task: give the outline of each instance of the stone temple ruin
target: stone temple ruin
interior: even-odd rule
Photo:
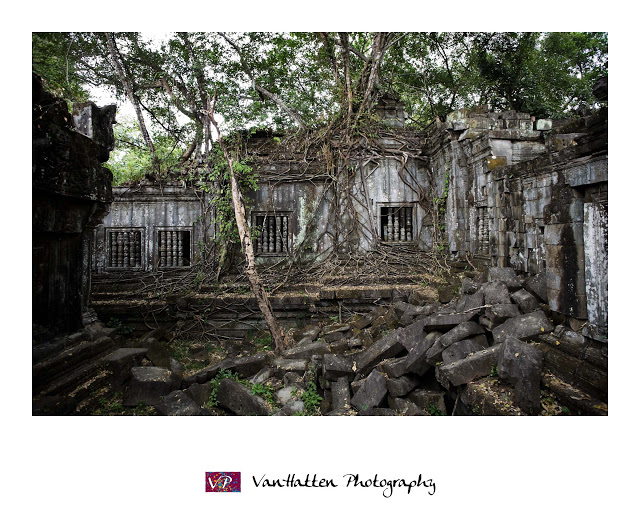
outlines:
[[[388,273],[354,281],[347,278],[315,279],[312,271],[293,285],[275,288],[270,297],[276,317],[288,328],[292,348],[276,357],[268,349],[256,352],[256,330],[263,328],[255,302],[241,282],[211,283],[203,270],[219,239],[212,194],[198,185],[197,173],[111,188],[109,172],[101,167],[112,147],[113,109],[86,105],[77,107],[73,116],[34,83],[34,414],[90,413],[102,388],[122,393],[124,406],[145,405],[162,414],[304,414],[303,394],[313,388],[322,399],[317,412],[335,415],[480,414],[607,413],[607,108],[582,118],[567,120],[536,119],[519,111],[492,112],[483,107],[453,112],[421,131],[406,129],[403,105],[393,96],[382,97],[376,110],[382,125],[373,138],[353,151],[348,161],[336,161],[326,146],[312,144],[301,150],[280,142],[284,135],[260,131],[247,138],[245,152],[259,176],[259,188],[248,196],[248,219],[255,232],[254,249],[261,269],[315,268],[333,254],[344,260],[372,257],[405,262],[407,275]],[[171,350],[180,342],[179,330],[195,320],[218,336],[217,341],[188,347],[190,361],[202,362],[197,369],[184,369]],[[438,254],[449,277],[416,283],[417,269],[430,254]],[[257,384],[274,392],[266,397],[250,392]],[[188,294],[176,284],[186,280],[194,285]],[[85,354],[77,363],[70,362],[70,352]],[[606,84],[598,89],[606,101]],[[210,400],[213,385],[218,395]]]

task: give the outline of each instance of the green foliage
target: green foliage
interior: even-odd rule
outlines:
[[[296,122],[282,105],[297,113],[309,128],[322,128],[341,118],[346,107],[347,89],[345,63],[349,70],[354,113],[363,101],[364,82],[369,78],[371,48],[379,33],[353,32],[346,34],[351,51],[342,54],[339,33],[263,32],[221,33],[170,33],[161,38],[135,32],[117,32],[114,37],[125,72],[143,106],[164,174],[180,163],[179,158],[191,144],[196,148],[192,155],[201,157],[214,150],[213,140],[207,137],[208,122],[202,112],[209,108],[208,99],[215,99],[215,110],[227,133],[237,130],[268,127],[283,131],[296,127]],[[608,34],[600,32],[555,32],[547,33],[501,32],[482,33],[452,32],[387,33],[385,51],[378,64],[377,91],[394,93],[406,104],[410,124],[425,127],[436,118],[459,108],[488,103],[492,109],[516,109],[541,117],[561,117],[598,105],[590,91],[595,78],[607,74]],[[103,33],[101,32],[33,33],[32,37],[32,68],[42,76],[48,88],[70,101],[85,100],[90,86],[108,87],[120,99],[127,99],[123,85],[114,70]],[[117,184],[141,178],[151,165],[138,133],[129,132],[118,134],[118,152],[110,164]],[[368,134],[364,115],[355,127],[355,133]],[[231,226],[224,224],[222,228],[232,233]],[[216,185],[225,190],[223,179]],[[259,92],[263,87],[270,95]]]
[[[319,415],[319,407],[320,403],[323,399],[317,392],[317,388],[314,382],[309,382],[306,390],[301,395],[301,399],[305,406],[305,415]]]
[[[127,335],[132,333],[135,329],[131,326],[126,325],[122,323],[122,321],[112,316],[107,323],[106,326],[110,328],[116,328],[119,334]]]
[[[229,379],[242,384],[247,384],[246,380],[242,380],[237,373],[230,370],[225,369],[221,369],[211,381],[212,387],[212,391],[208,403],[208,407],[211,408],[215,407],[219,405],[217,398],[217,394],[219,387],[221,381],[225,379]]]
[[[445,416],[445,413],[441,410],[437,408],[435,404],[431,403],[430,403],[428,407],[428,414],[432,416]]]
[[[113,185],[117,186],[142,180],[147,173],[158,172],[158,168],[153,167],[150,155],[144,143],[140,129],[136,121],[130,118],[122,117],[114,127],[114,134],[116,142],[115,150],[111,154],[109,161],[104,164],[113,174]],[[160,173],[165,174],[179,167],[180,155],[170,137],[158,131],[153,137]]]
[[[492,365],[492,367],[489,376],[492,377],[496,377],[498,376],[497,365]]]
[[[210,157],[209,171],[200,174],[200,181],[198,185],[201,190],[212,193],[213,197],[212,201],[216,212],[216,221],[218,235],[222,242],[240,242],[232,199],[232,194],[230,182],[231,177],[228,165],[219,146],[215,146]],[[233,160],[233,170],[239,185],[241,193],[245,196],[245,206],[248,202],[245,194],[249,191],[256,191],[258,187],[258,175],[247,162],[239,160]],[[235,140],[236,145],[240,142]],[[231,143],[235,141],[226,141]]]
[[[134,408],[124,406],[122,392],[117,392],[110,396],[103,396],[98,399],[98,406],[91,411],[91,415],[98,416],[146,416],[155,415],[155,409],[151,406],[146,406],[142,401]]]
[[[262,398],[273,408],[276,408],[278,405],[274,395],[274,390],[270,384],[255,383],[251,388],[251,393]]]
[[[539,117],[564,117],[568,114],[596,103],[591,91],[595,79],[607,74],[608,38],[606,33],[553,32],[549,33],[484,33],[476,35],[474,40],[473,63],[478,69],[480,78],[487,93],[487,100],[494,109],[509,109],[527,112]]]
[[[259,350],[264,351],[270,351],[272,348],[272,338],[270,334],[265,332],[254,337],[253,342]]]
[[[78,73],[76,67],[76,59],[73,52],[74,42],[68,33],[59,32],[53,33],[41,33],[33,32],[32,37],[32,70],[43,78],[45,89],[57,96],[66,99],[69,103],[87,101],[88,93],[85,88],[83,79]]]

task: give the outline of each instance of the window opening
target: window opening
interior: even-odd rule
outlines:
[[[109,230],[108,235],[109,253],[107,267],[128,268],[140,268],[142,265],[142,235],[141,230]]]
[[[258,229],[258,233],[257,238],[254,243],[256,254],[275,254],[288,252],[289,228],[289,214],[277,213],[273,215],[259,214],[255,214],[255,224]]]
[[[158,264],[159,267],[187,267],[191,265],[191,233],[187,230],[160,230],[157,232]]]
[[[380,212],[382,240],[388,242],[404,242],[413,241],[413,206],[402,206],[398,207],[381,207]]]

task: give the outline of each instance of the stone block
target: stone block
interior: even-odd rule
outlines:
[[[130,377],[132,368],[136,366],[140,366],[148,348],[120,348],[115,351],[102,358],[107,368],[112,373],[111,378],[111,385],[118,389]]]
[[[125,393],[124,406],[136,406],[140,403],[147,405],[154,406],[160,403],[162,397],[171,392],[174,381],[170,370],[158,367],[135,367],[131,369],[131,378],[127,392]]]
[[[405,349],[404,345],[399,340],[399,336],[401,328],[388,334],[379,340],[364,351],[355,356],[356,370],[359,374],[364,375],[368,374],[374,367],[384,359],[393,358]]]
[[[411,372],[419,375],[423,375],[431,365],[427,359],[427,354],[434,344],[441,335],[440,331],[432,331],[425,336],[418,344],[410,348],[407,355],[404,363],[406,368],[406,372]]]
[[[438,299],[440,303],[448,303],[453,300],[456,291],[454,287],[450,285],[443,285],[438,287]]]
[[[426,332],[437,331],[441,331],[445,332],[464,322],[469,321],[479,314],[478,310],[465,313],[436,313],[423,320],[423,328]]]
[[[502,304],[511,304],[511,299],[508,287],[502,281],[493,281],[482,285],[481,290],[483,293],[485,305]]]
[[[378,369],[385,374],[390,378],[397,378],[403,376],[407,371],[406,366],[407,356],[404,357],[389,359],[383,361],[378,365]]]
[[[417,386],[419,382],[416,378],[408,376],[402,376],[398,378],[392,378],[387,380],[387,387],[390,397],[397,397],[407,395],[411,391]]]
[[[541,301],[546,303],[548,301],[547,292],[547,273],[545,269],[534,276],[525,279],[523,285],[524,289],[528,291]]]
[[[554,330],[552,336],[544,337],[543,340],[552,346],[556,347],[572,356],[581,358],[584,352],[584,349],[587,343],[585,337],[581,334],[563,325],[557,325]]]
[[[499,325],[506,320],[517,316],[521,314],[519,309],[516,304],[497,304],[487,307],[485,313],[486,318],[490,321],[493,326]]]
[[[436,366],[436,378],[445,388],[449,389],[450,385],[457,386],[471,382],[473,379],[490,375],[492,369],[497,363],[499,346],[497,345],[474,353],[464,359]]]
[[[330,345],[330,352],[337,354],[343,354],[349,351],[360,348],[364,347],[364,342],[359,338],[351,338],[349,339],[343,339],[339,341],[335,342]]]
[[[286,372],[294,372],[298,373],[302,375],[307,369],[309,363],[307,359],[288,359],[280,358],[273,361],[274,375],[280,378],[282,378]]]
[[[519,129],[527,131],[532,131],[534,128],[533,122],[529,119],[530,120],[520,120],[519,125]]]
[[[485,335],[480,335],[471,339],[467,339],[454,343],[442,351],[442,360],[444,364],[448,364],[458,360],[463,359],[469,355],[478,351],[488,348],[488,343]]]
[[[337,411],[346,411],[350,409],[350,398],[351,400],[349,381],[345,376],[332,383],[331,392],[332,402],[332,410]]]
[[[543,311],[539,310],[538,311],[509,319],[492,331],[493,337],[495,343],[501,343],[509,336],[522,340],[528,339],[532,339],[541,334],[549,333],[553,331],[553,326],[547,319]]]
[[[346,377],[351,380],[355,374],[353,367],[353,360],[336,354],[324,354],[322,362],[322,374],[323,378],[329,381],[336,381],[342,377]]]
[[[435,391],[424,389],[414,389],[407,397],[407,399],[413,402],[422,410],[428,413],[432,411],[437,411],[443,414],[447,413],[444,399],[445,393],[441,391]]]
[[[301,373],[291,372],[286,372],[282,378],[283,384],[286,386],[290,386],[290,385],[303,383],[305,377],[299,374]],[[305,376],[309,371],[308,369],[305,373]]]
[[[515,386],[515,403],[526,412],[536,415],[540,410],[540,382],[542,370],[543,354],[534,347],[508,335],[499,347],[497,368],[498,376]]]
[[[320,336],[325,342],[330,343],[346,338],[350,337],[352,334],[352,328],[348,325],[341,325],[337,326],[332,326],[327,328],[322,332]]]
[[[602,369],[607,370],[608,366],[608,352],[607,345],[597,341],[595,341],[588,344],[585,350],[585,360],[594,365]]]
[[[394,398],[390,397],[388,401],[389,401],[389,405],[392,410],[396,411],[399,416],[423,416],[426,414],[415,403],[409,400],[400,398]]]
[[[365,380],[352,399],[351,403],[356,409],[360,411],[377,407],[381,404],[387,394],[386,378],[377,370],[373,370]]]
[[[540,309],[540,304],[538,300],[529,292],[525,289],[521,289],[511,294],[511,298],[518,306],[521,311],[526,314]]]
[[[410,304],[418,306],[423,306],[429,303],[433,303],[437,298],[433,290],[413,290],[410,295],[408,301]]]
[[[482,309],[484,305],[484,295],[483,291],[479,290],[474,293],[469,295],[464,295],[453,304],[444,308],[451,312],[462,313],[472,312],[474,311],[479,314],[482,313]],[[455,307],[453,312],[448,309],[451,306]]]
[[[283,352],[281,357],[288,359],[307,359],[314,355],[322,355],[330,352],[329,346],[324,341],[318,341],[309,344],[292,348]]]
[[[296,399],[298,394],[299,394],[305,391],[301,385],[293,384],[294,385],[289,385],[282,388],[275,393],[276,400],[282,405]]]
[[[211,395],[212,390],[212,386],[211,381],[207,383],[201,384],[196,383],[191,385],[184,391],[186,395],[190,397],[197,405],[201,407],[205,406],[208,402]]]
[[[298,342],[305,338],[311,338],[313,342],[317,339],[321,331],[320,327],[313,325],[308,325],[304,327],[293,331],[292,335],[295,341]]]
[[[305,412],[305,406],[303,400],[291,400],[284,405],[280,411],[283,415],[287,416],[291,416]]]
[[[266,353],[259,353],[252,356],[229,358],[225,368],[238,374],[242,378],[248,378],[254,375],[270,362]]]
[[[547,131],[552,129],[553,125],[553,123],[551,119],[536,119],[535,129],[541,131]]]
[[[269,415],[270,411],[265,401],[261,398],[252,394],[248,388],[239,383],[229,379],[223,379],[219,385],[216,397],[220,406],[230,411],[236,415],[249,416],[265,416]]]
[[[249,381],[250,385],[259,384],[264,382],[272,376],[274,371],[271,366],[267,366],[254,375]]]
[[[544,368],[551,370],[553,374],[569,382],[573,381],[575,373],[581,361],[581,360],[567,354],[559,350],[555,350],[551,348],[545,349],[545,345],[540,345],[540,349],[544,351]]]
[[[248,378],[254,375],[270,362],[266,353],[257,353],[259,354],[243,357],[229,357],[190,376],[184,379],[186,385],[188,386],[194,383],[203,383],[209,381],[214,378],[221,369],[226,369],[235,372],[242,378]]]
[[[362,330],[370,326],[374,319],[374,316],[371,314],[365,314],[367,315],[359,316],[355,317],[349,324],[354,330]]]
[[[505,284],[510,291],[514,291],[522,287],[521,281],[516,274],[514,269],[511,267],[491,267],[488,271],[488,278],[489,282],[499,281]]]
[[[183,391],[178,390],[170,393],[162,398],[162,400],[157,404],[156,408],[160,414],[167,416],[196,416],[201,415],[202,409],[188,394]]]
[[[466,277],[462,279],[460,291],[464,294],[473,294],[477,292],[478,290],[478,285],[471,279],[467,277]]]
[[[600,395],[604,397],[608,394],[608,375],[606,371],[597,368],[586,362],[582,362],[578,367],[575,374],[580,383],[581,381],[598,390]]]
[[[474,322],[463,322],[442,336],[438,337],[426,353],[426,359],[429,364],[434,365],[441,360],[441,355],[444,349],[457,342],[478,334],[484,334],[484,330],[481,326]]]
[[[377,408],[368,409],[358,412],[356,416],[398,416],[398,414],[395,410],[388,408],[381,408],[375,407]]]

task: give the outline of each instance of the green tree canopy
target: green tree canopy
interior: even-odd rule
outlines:
[[[156,159],[155,171],[196,158],[212,151],[214,139],[208,113],[213,107],[227,131],[265,127],[280,130],[311,130],[329,127],[354,128],[382,93],[393,93],[405,103],[410,123],[420,128],[458,108],[487,103],[494,110],[514,109],[542,117],[567,117],[598,105],[590,90],[596,78],[607,73],[608,34],[604,33],[393,33],[379,32],[257,33],[171,33],[159,39],[136,33],[33,33],[33,67],[52,91],[71,101],[85,100],[91,87],[108,87],[116,98],[138,105],[139,145],[134,147],[131,124],[118,131],[121,151],[130,148],[132,164],[154,166],[154,160],[141,157],[147,151]]]

